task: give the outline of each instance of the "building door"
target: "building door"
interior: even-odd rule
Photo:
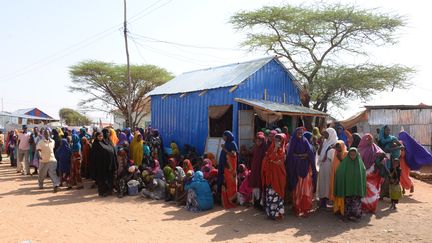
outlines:
[[[246,145],[248,149],[249,148],[253,145],[254,141],[254,111],[252,110],[241,110],[239,111],[238,124],[239,142],[239,146]]]

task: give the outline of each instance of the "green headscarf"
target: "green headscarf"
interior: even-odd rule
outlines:
[[[166,180],[166,182],[170,183],[175,180],[175,175],[171,167],[167,166],[165,166],[163,170],[164,171],[164,175]]]
[[[366,193],[366,170],[363,162],[356,148],[350,148],[348,152],[355,151],[356,153],[356,157],[353,161],[350,157],[349,154],[342,160],[336,172],[334,187],[334,196],[338,197],[357,196],[364,197]]]

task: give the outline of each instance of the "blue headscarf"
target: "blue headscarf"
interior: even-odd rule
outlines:
[[[128,142],[129,144],[126,134],[124,132],[120,132],[118,137],[119,141],[118,140],[117,146],[121,146],[126,142]]]
[[[127,140],[129,143],[130,144],[133,139],[134,136],[133,136],[131,132],[131,128],[126,128],[124,131],[126,135],[127,139]]]
[[[386,153],[389,149],[389,147],[391,143],[397,139],[395,136],[391,135],[385,135],[385,129],[390,127],[387,125],[385,125],[385,126],[381,128],[379,135],[379,145]]]
[[[73,134],[72,137],[72,144],[73,142],[72,148],[72,152],[77,152],[81,151],[81,145],[80,140],[81,140],[77,134]]]
[[[309,141],[310,143],[312,136],[313,138],[313,134],[310,132],[304,132],[303,136],[308,140],[306,141]]]
[[[206,179],[205,181],[204,176],[202,172],[200,171],[198,171],[194,173],[193,177],[192,182],[206,182]]]
[[[58,167],[61,173],[62,172],[70,172],[71,167],[70,163],[71,159],[71,149],[67,140],[68,139],[63,139],[61,140],[61,144],[60,146],[55,153],[57,159],[59,160]]]
[[[337,126],[336,124],[336,128],[335,131],[336,129],[338,139],[344,141],[345,144],[348,149],[348,139],[346,134],[345,131],[344,127],[342,125],[338,124]],[[341,132],[339,132],[339,129],[341,129]]]
[[[227,160],[226,155],[227,157],[227,153],[223,150],[222,150],[219,157],[218,169],[217,184],[217,188],[218,192],[221,192],[221,190],[224,178],[224,170]],[[222,134],[227,138],[224,145],[226,150],[229,152],[234,152],[238,153],[238,149],[237,145],[234,140],[235,140],[234,136],[231,132],[227,130]]]

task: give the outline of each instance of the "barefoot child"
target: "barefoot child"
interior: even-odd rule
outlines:
[[[398,204],[399,199],[403,198],[402,197],[402,189],[400,183],[401,169],[400,171],[399,159],[394,159],[392,162],[392,168],[390,169],[389,188],[391,203],[390,209],[396,210],[396,204]]]

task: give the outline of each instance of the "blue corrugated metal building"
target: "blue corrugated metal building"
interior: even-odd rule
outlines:
[[[296,126],[298,119],[304,116],[324,116],[326,114],[300,106],[300,91],[293,76],[276,57],[267,57],[251,61],[195,71],[182,74],[163,85],[156,88],[148,94],[151,98],[151,105],[152,127],[159,129],[165,143],[174,140],[181,148],[186,144],[194,146],[201,155],[205,150],[207,138],[212,137],[220,137],[224,129],[231,129],[240,144],[251,144],[256,130],[259,128],[257,122],[261,120],[260,126],[284,119],[289,127]]]

